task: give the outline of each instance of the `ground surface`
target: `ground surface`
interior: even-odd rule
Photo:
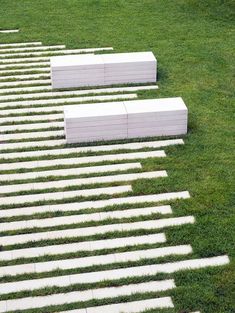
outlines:
[[[228,266],[173,274],[178,288],[170,292],[174,301],[175,309],[160,312],[180,312],[197,310],[208,313],[229,313],[234,311],[234,299],[232,292],[234,285],[234,184],[234,112],[234,81],[232,76],[234,35],[233,20],[231,15],[232,3],[222,4],[218,1],[207,1],[199,6],[198,1],[121,1],[55,1],[30,1],[0,0],[1,13],[0,28],[21,28],[20,34],[1,35],[0,42],[42,41],[47,45],[66,44],[67,48],[80,48],[113,46],[116,51],[153,51],[158,60],[159,91],[147,91],[138,93],[140,98],[182,96],[189,109],[189,132],[185,139],[185,145],[165,148],[168,158],[159,161],[150,159],[142,162],[145,170],[167,169],[170,178],[164,179],[135,182],[133,186],[135,194],[145,194],[189,190],[192,199],[171,203],[175,216],[191,215],[195,216],[197,223],[193,225],[187,225],[176,230],[171,228],[164,231],[172,244],[191,244],[193,248],[193,257],[201,257],[228,254],[231,262]]]

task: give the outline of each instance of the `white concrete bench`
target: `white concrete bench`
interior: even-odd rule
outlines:
[[[67,143],[73,143],[120,139],[137,138],[155,136],[159,136],[182,135],[187,133],[187,128],[188,110],[182,99],[181,97],[176,98],[172,98],[156,99],[129,101],[101,103],[64,106],[65,131]]]
[[[51,58],[51,79],[53,88],[66,88],[90,86],[98,86],[118,84],[141,83],[156,82],[156,74],[157,62],[152,52],[136,52],[132,53],[121,53],[113,54],[91,55],[77,55],[57,56]]]

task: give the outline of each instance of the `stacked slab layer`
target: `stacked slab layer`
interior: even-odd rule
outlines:
[[[152,52],[136,52],[132,53],[124,53],[95,55],[75,55],[52,57],[51,60],[51,70],[52,88],[67,88],[89,86],[97,86],[130,83],[137,83],[156,82],[156,70],[157,62]]]
[[[155,99],[117,102],[89,104],[85,104],[77,106],[66,106],[64,109],[65,131],[67,143],[71,143],[97,141],[133,138],[141,137],[158,136],[181,135],[187,133],[187,117],[188,113],[187,108],[182,98],[166,98],[164,99]]]

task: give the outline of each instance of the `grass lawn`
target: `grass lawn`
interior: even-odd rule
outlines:
[[[153,51],[158,61],[158,91],[140,91],[140,97],[145,98],[182,96],[189,110],[189,131],[184,146],[172,146],[165,149],[168,157],[162,160],[154,159],[142,162],[144,170],[166,169],[169,175],[167,179],[137,181],[133,186],[135,194],[188,190],[192,199],[171,203],[175,216],[192,215],[196,217],[196,224],[166,229],[166,235],[170,242],[177,244],[192,244],[194,257],[201,257],[228,254],[231,262],[228,266],[196,271],[186,271],[173,275],[178,287],[171,292],[176,310],[161,310],[162,313],[175,312],[180,313],[199,310],[203,313],[233,313],[235,305],[234,282],[235,277],[234,270],[235,206],[234,185],[234,79],[232,71],[234,67],[234,10],[233,1],[207,0],[203,1],[193,0],[71,0],[0,0],[1,15],[0,20],[0,29],[11,29],[20,28],[20,33],[10,34],[0,34],[0,43],[13,42],[41,41],[47,45],[66,44],[67,48],[114,47],[115,51]]]

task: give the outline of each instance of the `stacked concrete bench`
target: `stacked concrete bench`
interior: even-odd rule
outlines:
[[[67,143],[75,143],[97,141],[123,139],[156,136],[182,135],[187,133],[187,128],[188,110],[182,98],[172,98],[156,99],[102,103],[89,104],[65,106],[64,109],[65,131]]]
[[[133,53],[123,53],[94,55],[80,55],[58,56],[51,58],[51,75],[52,87],[56,89],[67,88],[91,86],[98,86],[120,84],[156,82],[157,68],[157,62],[152,52],[135,52]]]

